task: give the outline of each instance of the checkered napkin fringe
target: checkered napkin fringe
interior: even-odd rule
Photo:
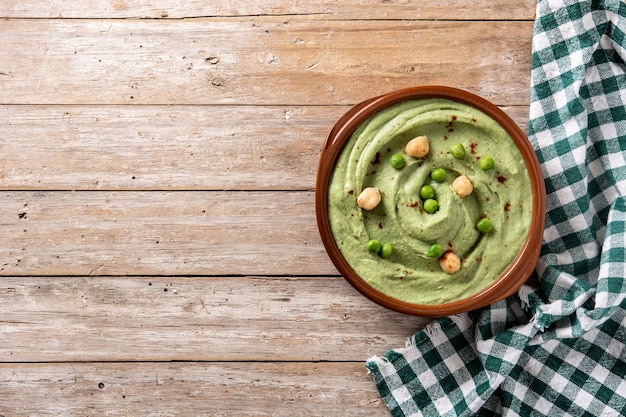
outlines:
[[[485,415],[532,416],[626,416],[626,232],[626,3],[620,0],[592,1],[538,0],[533,38],[531,97],[529,136],[543,169],[547,190],[547,210],[543,246],[536,270],[540,278],[540,288],[523,286],[517,295],[479,311],[437,320],[412,337],[405,348],[389,351],[384,356],[369,359],[366,364],[383,399],[393,416],[462,416]]]

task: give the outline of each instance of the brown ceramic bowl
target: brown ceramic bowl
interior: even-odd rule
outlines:
[[[393,92],[367,100],[353,107],[341,117],[331,129],[323,145],[319,162],[316,185],[316,210],[318,226],[323,243],[330,258],[338,270],[353,287],[366,297],[380,305],[399,312],[420,316],[439,317],[469,311],[486,306],[514,294],[519,288],[532,274],[539,254],[542,239],[546,208],[545,185],[539,163],[528,138],[512,119],[495,105],[471,93],[450,87],[438,86],[419,86]],[[520,251],[505,271],[493,282],[483,290],[464,299],[435,305],[425,304],[412,304],[389,296],[373,288],[356,273],[344,258],[335,241],[330,226],[328,210],[328,192],[329,182],[335,163],[344,145],[358,126],[376,113],[389,106],[406,100],[423,98],[442,98],[466,104],[478,109],[499,123],[509,134],[519,149],[525,162],[530,178],[532,190],[532,217],[530,229]]]

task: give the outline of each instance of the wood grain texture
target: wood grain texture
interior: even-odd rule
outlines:
[[[291,18],[259,17],[154,21],[148,20],[7,20],[0,22],[3,43],[0,54],[0,104],[229,104],[316,105],[351,104],[386,92],[419,84],[444,84],[469,90],[499,105],[527,105],[529,101],[529,81],[532,22],[495,22],[351,20],[332,21],[300,16]]]
[[[313,192],[8,192],[0,194],[0,224],[5,234],[0,244],[0,275],[337,275],[337,271],[327,256],[319,236],[315,215]]]
[[[348,107],[233,106],[27,106],[0,106],[0,137],[5,138],[0,144],[0,189],[99,190],[118,189],[169,190],[194,190],[273,189],[282,190],[313,189],[321,143],[334,122]]]
[[[317,166],[323,140],[334,123],[349,107],[342,106],[16,106],[7,105],[0,108],[0,190],[261,190],[314,190]],[[526,131],[528,106],[514,106],[502,108]]]
[[[441,84],[462,88],[496,103],[526,131],[529,96],[530,54],[535,0],[492,0],[423,2],[351,0],[267,1],[77,0],[5,0],[0,3],[0,351],[0,416],[367,416],[389,416],[363,363],[368,357],[404,346],[406,339],[430,320],[394,313],[366,300],[339,275],[324,250],[317,229],[314,204],[315,173],[323,140],[333,123],[353,104],[379,94],[415,85]]]
[[[393,346],[403,346],[408,337],[431,320],[392,312],[366,300],[342,278],[314,277],[275,278],[253,277],[118,277],[32,277],[28,278],[3,278],[0,283],[0,295],[4,312],[0,320],[0,357],[18,362],[165,361],[365,361],[368,357],[381,354]]]
[[[363,363],[298,363],[148,363],[38,364],[22,365],[17,369],[11,365],[0,365],[0,414],[13,417],[34,416],[147,416],[280,417],[284,416],[321,417],[333,416],[342,417],[361,416],[384,417],[390,414],[375,391],[370,376],[366,374]],[[28,402],[23,396],[28,392]]]
[[[220,16],[232,16],[317,15],[322,14],[329,19],[355,18],[362,19],[435,19],[482,20],[528,20],[534,17],[535,2],[531,0],[480,0],[469,2],[461,0],[447,0],[435,2],[411,2],[403,0],[387,0],[374,2],[366,0],[341,1],[317,0],[286,2],[278,0],[268,0],[262,2],[247,0],[233,2],[188,0],[183,3],[175,0],[93,0],[88,3],[75,0],[60,0],[44,3],[31,0],[4,0],[0,5],[0,17],[27,18],[142,18],[156,19],[171,18],[177,19],[195,17]]]

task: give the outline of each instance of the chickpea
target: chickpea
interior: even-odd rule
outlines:
[[[473,186],[469,178],[465,175],[461,175],[453,181],[452,186],[453,190],[459,195],[459,197],[463,198],[469,195],[473,192]]]
[[[381,195],[377,187],[367,187],[361,192],[357,199],[357,204],[362,208],[369,211],[373,209],[380,203],[381,199]]]
[[[405,147],[405,153],[412,157],[421,158],[425,156],[429,151],[429,139],[425,136],[417,136],[408,142]]]
[[[454,273],[460,270],[461,264],[461,260],[459,256],[452,252],[446,252],[439,260],[439,264],[442,270],[447,273],[450,274]]]

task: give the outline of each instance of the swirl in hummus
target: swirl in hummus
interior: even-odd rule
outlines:
[[[372,287],[393,298],[416,304],[437,304],[463,299],[484,289],[502,273],[517,255],[528,233],[532,211],[532,191],[529,177],[523,158],[509,134],[493,119],[473,107],[446,99],[430,98],[403,101],[379,112],[360,125],[347,142],[338,157],[329,182],[328,211],[333,236],[343,256],[356,273]],[[461,269],[453,273],[443,271],[437,260],[427,255],[428,247],[438,242],[445,252],[452,252],[461,258]],[[381,202],[371,210],[363,210],[356,202],[358,194],[367,187],[377,187],[381,196]],[[405,155],[405,145],[420,134],[429,138],[429,152],[421,158]],[[433,186],[439,207],[434,213],[426,213],[420,194],[422,185]],[[453,190],[452,182],[461,175],[467,176],[473,185],[473,193],[462,198]],[[386,258],[367,250],[368,242],[373,239],[393,245],[393,254]],[[494,226],[490,233],[480,233],[475,224],[486,216]],[[461,160],[450,154],[451,146],[462,143],[467,153]],[[395,168],[388,162],[391,156],[398,153],[404,156],[405,163],[402,168]],[[444,168],[447,175],[443,182],[432,181],[430,174],[436,168]],[[479,167],[480,157],[490,156],[495,162],[493,169],[484,170]]]

